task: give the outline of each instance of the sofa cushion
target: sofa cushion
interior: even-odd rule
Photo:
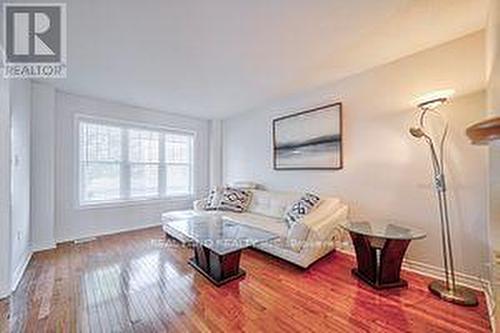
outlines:
[[[248,212],[260,215],[281,219],[289,205],[295,201],[300,198],[300,194],[287,193],[273,192],[261,190],[251,190],[252,194],[252,199],[250,204],[248,208]]]
[[[193,201],[193,210],[197,212],[199,212],[205,210],[206,203],[206,199],[201,199]]]
[[[253,227],[267,231],[278,235],[281,237],[287,237],[288,229],[287,225],[283,223],[281,219],[274,218],[255,214],[251,213],[241,213],[225,212],[221,212],[221,215],[232,220],[237,223]]]
[[[230,186],[235,188],[244,189],[256,189],[260,186],[257,183],[248,181],[236,181],[238,182],[233,182]]]
[[[178,211],[163,213],[162,216],[162,222],[166,224],[181,219],[186,219],[198,216],[218,216],[227,218],[237,223],[264,230],[278,235],[283,238],[287,238],[288,229],[287,225],[283,223],[281,219],[278,219],[264,216],[250,213],[238,213],[227,211],[201,211],[188,210],[184,211]]]

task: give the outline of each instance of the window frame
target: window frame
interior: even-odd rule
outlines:
[[[197,135],[195,131],[171,127],[131,121],[77,114],[74,118],[74,196],[75,208],[79,209],[107,207],[126,206],[141,204],[156,203],[168,201],[175,202],[194,200],[196,184],[195,169],[195,151]],[[136,130],[145,130],[159,132],[159,150],[166,150],[166,134],[174,134],[188,136],[191,138],[190,154],[190,163],[189,182],[190,186],[189,190],[189,194],[173,195],[168,195],[166,180],[167,180],[166,171],[168,163],[166,161],[165,152],[159,152],[159,170],[164,169],[164,171],[159,171],[158,180],[158,195],[152,196],[131,196],[131,166],[138,163],[128,161],[128,151],[129,147],[128,132],[129,129]],[[122,137],[121,147],[122,151],[127,150],[126,156],[121,156],[127,160],[120,162],[120,190],[121,194],[119,199],[92,201],[84,200],[83,197],[82,173],[80,155],[80,127],[81,123],[86,123],[100,125],[119,127],[121,131]],[[124,191],[129,194],[126,198],[122,188],[125,183],[128,188]],[[125,173],[129,178],[123,179]],[[164,177],[162,182],[162,172]]]
[[[167,140],[165,138],[168,134],[179,134],[172,132],[166,132],[162,134],[164,138],[163,142],[163,147],[160,143],[160,149],[162,149],[164,154],[163,158],[164,162],[163,167],[165,167],[164,176],[165,178],[162,184],[165,186],[164,192],[167,197],[169,197],[167,183],[168,183],[168,171],[167,173],[168,166],[188,166],[189,168],[190,185],[189,192],[192,197],[194,194],[194,168],[195,170],[194,163],[194,154],[195,140],[195,136],[191,136],[190,141],[189,156],[191,163],[187,162],[169,162],[167,157],[166,144]],[[174,194],[169,196],[171,197],[181,197],[187,195],[181,194]]]
[[[128,128],[121,127],[126,130],[122,134],[122,140],[128,143],[122,147],[122,150],[127,158],[126,164],[122,173],[122,175],[128,176],[128,180],[125,181],[128,186],[128,197],[124,200],[129,200],[155,198],[162,198],[162,186],[161,182],[162,164],[162,157],[161,148],[163,143],[161,137],[164,136],[164,132],[156,130],[148,130],[151,132],[156,132],[158,135],[158,162],[144,162],[132,161],[130,157],[130,130],[135,130],[137,131],[146,130],[142,128],[140,130],[136,127],[126,127]],[[148,195],[138,196],[133,194],[132,177],[132,171],[134,166],[139,166],[143,166],[154,165],[158,166],[157,183],[157,195]]]

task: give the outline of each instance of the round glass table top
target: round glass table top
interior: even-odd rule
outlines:
[[[421,239],[426,237],[426,232],[415,228],[401,225],[394,221],[378,221],[374,222],[360,221],[351,221],[341,226],[350,232],[371,237],[388,239],[403,240]]]

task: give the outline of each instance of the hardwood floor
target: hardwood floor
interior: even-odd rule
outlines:
[[[466,308],[439,301],[427,291],[427,278],[405,271],[402,276],[409,281],[409,289],[375,292],[352,277],[350,271],[355,261],[349,256],[338,253],[331,254],[305,271],[277,259],[253,250],[244,251],[241,264],[247,272],[246,278],[232,282],[220,288],[214,286],[186,263],[192,251],[173,242],[166,242],[160,227],[116,235],[101,237],[96,241],[80,245],[64,244],[53,250],[35,254],[18,289],[11,298],[0,302],[0,332],[158,332],[169,331],[192,332],[234,332],[238,331],[257,332],[291,331],[304,332],[316,331],[343,332],[488,332],[489,328],[484,298],[480,299],[480,307]]]

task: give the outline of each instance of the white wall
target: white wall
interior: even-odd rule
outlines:
[[[29,80],[11,80],[11,96],[10,100],[11,110],[11,154],[12,160],[11,177],[11,271],[13,275],[12,280],[13,288],[16,286],[23,273],[31,254],[30,243],[30,148],[31,114],[31,84]]]
[[[488,83],[488,104],[489,110],[492,115],[500,115],[500,33],[500,0],[491,0],[487,29],[487,39],[486,52],[487,60],[486,67]]]
[[[487,32],[487,57],[488,95],[488,107],[489,115],[494,116],[500,116],[500,0],[492,0]],[[492,232],[491,238],[494,250],[500,253],[500,144],[490,146],[490,204],[491,224],[490,228]]]
[[[500,116],[500,0],[491,0],[487,28],[487,40],[486,44],[487,60],[487,78],[488,82],[487,95],[489,116]],[[498,254],[500,254],[500,145],[498,142],[489,146],[490,156],[490,161],[489,170],[490,176],[489,191],[490,195],[489,199],[490,211],[490,240],[492,249]],[[493,287],[496,292],[496,331],[500,331],[500,312],[498,308],[500,297],[499,285],[500,281],[500,267],[497,262],[496,275],[492,274]]]
[[[76,158],[75,149],[75,128],[74,123],[75,115],[80,114],[156,125],[180,129],[190,130],[196,132],[195,145],[195,159],[194,182],[196,197],[206,191],[208,186],[208,172],[209,168],[208,149],[208,121],[185,117],[158,111],[149,110],[136,107],[58,92],[56,92],[56,136],[55,195],[56,207],[55,238],[57,242],[132,229],[140,228],[159,224],[161,212],[172,209],[182,209],[191,206],[193,200],[168,201],[162,200],[146,203],[132,203],[110,207],[92,208],[78,208],[76,204],[77,185],[75,167]]]
[[[32,230],[31,234],[32,246],[34,251],[52,248],[55,246],[54,230],[55,226],[55,135],[55,90],[52,86],[35,82],[32,85],[32,144],[31,157],[33,166],[31,170],[32,191],[31,194],[31,210]]]
[[[222,180],[223,176],[222,171],[223,166],[222,153],[222,120],[215,119],[210,121],[209,126],[210,145],[209,146],[209,184],[210,188],[222,185]]]
[[[0,254],[0,299],[9,295],[10,291],[11,272],[10,265],[11,256],[10,255],[10,240],[11,236],[10,221],[10,153],[11,149],[10,124],[10,84],[8,80],[3,79],[2,71],[0,70],[0,97]]]
[[[31,115],[30,80],[10,80],[0,79],[0,162],[0,222],[0,262],[0,298],[8,296],[17,285],[23,273],[31,254],[30,243],[30,121]]]
[[[438,212],[431,177],[428,147],[410,136],[407,130],[413,118],[412,100],[420,94],[437,89],[454,88],[464,96],[457,98],[442,111],[451,121],[451,132],[447,155],[451,210],[457,269],[462,272],[484,276],[487,249],[486,222],[486,149],[470,146],[463,132],[468,124],[482,117],[485,111],[484,76],[484,33],[477,33],[466,37],[345,79],[337,83],[282,100],[224,121],[224,167],[225,181],[253,180],[275,190],[292,191],[310,190],[343,198],[350,205],[352,217],[369,219],[394,218],[405,224],[423,228],[428,234],[425,240],[413,242],[408,258],[435,266],[441,266],[441,259]],[[275,117],[335,101],[343,102],[344,132],[344,169],[339,171],[273,171],[272,166],[271,122]]]

